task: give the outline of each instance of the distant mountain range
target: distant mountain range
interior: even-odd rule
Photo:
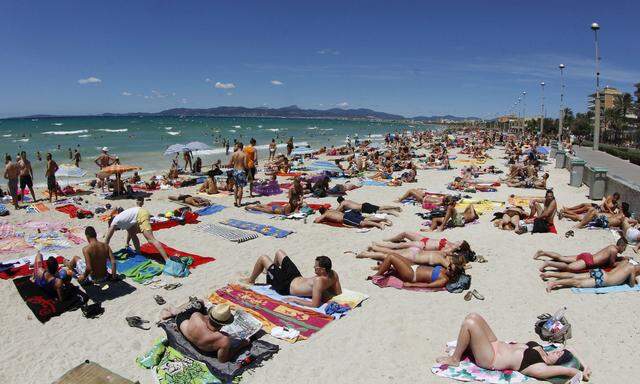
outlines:
[[[479,118],[471,117],[458,117],[449,115],[441,116],[420,116],[411,118],[399,115],[386,113],[363,108],[355,109],[350,109],[334,108],[325,110],[311,109],[302,109],[295,105],[279,108],[271,108],[261,107],[255,108],[231,106],[223,106],[211,108],[175,108],[153,113],[140,112],[136,113],[105,113],[97,116],[190,116],[213,117],[271,117],[294,118],[329,118],[352,119],[400,120],[414,120],[428,122],[438,122],[444,120],[454,121],[473,120],[480,120]],[[22,118],[33,118],[62,117],[58,115],[30,115]]]

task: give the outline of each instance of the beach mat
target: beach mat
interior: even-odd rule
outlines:
[[[215,258],[206,256],[202,256],[194,254],[181,251],[170,247],[162,243],[161,244],[168,256],[189,257],[194,261],[189,265],[189,269],[193,269],[200,265],[215,261]],[[146,256],[157,260],[158,258],[162,260],[161,256],[153,244],[149,243],[146,243],[140,247],[141,253]]]
[[[30,276],[24,276],[13,280],[15,286],[25,303],[40,322],[44,323],[53,317],[58,316],[67,311],[71,311],[76,309],[88,301],[88,296],[73,285],[68,289],[72,290],[68,294],[68,300],[61,302],[49,295],[41,288],[35,285]]]
[[[293,231],[281,229],[273,226],[260,224],[251,222],[234,219],[230,219],[219,222],[225,225],[231,226],[238,229],[247,230],[259,233],[265,236],[270,236],[278,238],[283,238],[287,236],[293,232]]]
[[[158,324],[166,333],[169,346],[175,349],[189,358],[204,363],[215,376],[225,383],[231,383],[235,377],[240,376],[246,369],[252,369],[261,364],[261,362],[270,358],[279,350],[279,346],[260,340],[256,340],[251,343],[250,347],[243,350],[231,361],[226,363],[222,363],[212,354],[207,354],[203,353],[192,345],[182,334],[177,328],[174,317]]]
[[[0,239],[0,254],[15,254],[20,253],[33,248],[32,246],[27,243],[23,237],[11,237],[5,238]]]
[[[116,260],[116,269],[119,274],[122,274],[130,278],[135,282],[142,283],[153,278],[153,277],[161,275],[164,269],[163,265],[140,254],[136,254],[135,251],[129,248],[124,248],[113,253]],[[110,266],[110,262],[107,259],[107,266]]]
[[[128,380],[96,363],[87,360],[69,371],[52,383],[55,384],[133,384],[139,383]]]
[[[412,288],[404,287],[404,283],[398,278],[392,275],[386,275],[384,276],[375,276],[371,279],[372,283],[382,288],[392,287],[393,288],[412,291],[427,292],[432,292],[443,291],[447,290],[444,287],[440,288]]]
[[[177,384],[183,383],[194,384],[207,384],[222,383],[219,379],[212,374],[206,364],[187,357],[175,349],[169,346],[166,337],[155,342],[151,349],[142,355],[135,358],[138,365],[147,369],[153,369],[154,379],[156,384]]]
[[[240,243],[254,239],[260,237],[257,233],[228,228],[227,226],[223,226],[214,224],[206,224],[198,227],[197,229],[202,232],[212,235],[218,236],[224,239],[234,242]]]
[[[78,218],[78,214],[81,213],[88,217],[93,217],[93,213],[90,211],[86,210],[74,205],[75,204],[66,204],[68,205],[57,206],[54,208],[58,211],[66,214],[71,218]]]
[[[186,212],[184,216],[184,220],[168,219],[170,220],[155,222],[151,223],[151,227],[153,231],[158,231],[158,230],[170,228],[181,225],[192,224],[199,223],[198,218],[199,214],[192,212]]]
[[[25,258],[21,260],[17,260],[5,261],[0,264],[0,279],[12,279],[16,277],[27,276],[32,276],[34,272],[33,267],[30,262],[25,261],[29,258]],[[64,258],[61,256],[56,256],[56,259],[59,265],[62,265]],[[42,258],[46,261],[47,256]]]
[[[321,208],[330,209],[332,207],[330,203],[305,203],[305,205],[315,211],[317,211]],[[283,206],[289,203],[285,201],[274,201],[269,203],[266,205],[270,207],[275,206]]]
[[[214,214],[219,212],[226,208],[226,206],[215,204],[208,206],[195,211],[196,215],[202,216]]]
[[[270,332],[275,327],[284,327],[297,330],[301,334],[296,340],[308,338],[335,319],[331,316],[319,313],[309,308],[305,308],[284,302],[276,300],[239,285],[230,284],[214,292],[209,298],[212,303],[217,304],[226,303],[231,305],[235,308],[239,308],[249,313],[259,320],[263,324],[263,328],[266,332]]]
[[[32,234],[25,238],[25,241],[31,246],[37,249],[42,252],[51,252],[69,248],[72,246],[67,237],[64,236],[61,232],[53,231],[49,231],[47,232],[43,232]]]
[[[542,199],[545,197],[543,196],[538,196],[540,197],[532,196],[523,196],[513,195],[508,198],[508,201],[509,205],[514,206],[528,207],[532,199]]]
[[[578,294],[604,294],[608,293],[631,292],[636,292],[640,291],[640,285],[636,285],[632,287],[626,284],[620,285],[604,287],[596,288],[571,288],[571,292]]]

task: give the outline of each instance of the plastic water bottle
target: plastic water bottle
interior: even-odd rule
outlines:
[[[567,308],[565,307],[561,307],[551,318],[546,321],[544,326],[547,330],[551,331],[554,327],[555,325],[556,331],[556,332],[559,330],[557,325],[555,324],[561,324],[560,320],[561,320],[565,313]]]
[[[560,321],[564,315],[567,309],[566,307],[562,307],[555,313],[552,319],[555,321]]]

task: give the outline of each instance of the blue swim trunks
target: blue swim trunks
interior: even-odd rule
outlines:
[[[233,172],[233,177],[236,185],[240,187],[243,187],[247,185],[247,175],[245,171],[244,170],[240,170],[234,169]]]

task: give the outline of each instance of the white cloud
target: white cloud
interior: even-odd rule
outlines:
[[[151,98],[165,98],[169,96],[169,94],[160,92],[156,90],[151,90]]]
[[[325,49],[318,50],[316,53],[318,54],[325,55],[338,55],[341,53],[337,50],[329,48],[325,48]]]
[[[182,98],[181,101],[182,104],[187,104],[188,102],[187,98]]]
[[[123,91],[121,94],[123,95],[121,96],[132,96],[133,94],[127,91]]]
[[[214,86],[215,88],[222,89],[233,89],[236,87],[234,83],[228,83],[216,82]]]
[[[285,84],[281,81],[277,80],[272,80],[269,82],[273,85],[277,85],[277,86]]]
[[[92,76],[90,76],[90,77],[78,80],[78,83],[82,85],[89,84],[98,84],[102,82],[102,80],[96,77]]]
[[[349,103],[345,102],[339,102],[341,103],[337,103],[336,106],[340,108],[345,108],[349,107]]]

